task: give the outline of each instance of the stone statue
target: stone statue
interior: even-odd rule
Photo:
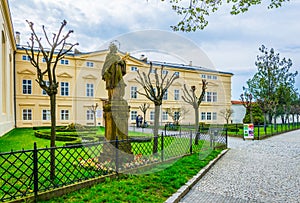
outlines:
[[[102,72],[102,78],[106,84],[106,89],[108,92],[108,99],[103,106],[104,115],[105,123],[105,137],[107,141],[113,141],[117,139],[121,141],[118,146],[118,150],[120,150],[120,157],[118,157],[124,161],[127,160],[132,160],[132,154],[130,141],[128,139],[128,129],[129,107],[127,101],[123,99],[125,93],[125,89],[126,85],[122,77],[126,74],[126,59],[130,56],[127,54],[121,58],[117,53],[118,50],[115,44],[111,43],[109,47],[109,52],[106,57],[103,67]],[[107,144],[103,146],[103,152],[100,157],[103,160],[108,159],[113,159],[115,156],[116,147],[114,142]]]
[[[108,90],[108,99],[110,100],[115,99],[119,99],[123,98],[125,92],[125,88],[126,84],[124,82],[123,77],[126,73],[126,58],[130,55],[126,54],[122,59],[118,54],[117,56],[117,47],[115,44],[111,43],[109,47],[109,52],[106,57],[103,67],[102,72],[102,78],[106,83],[106,90]]]

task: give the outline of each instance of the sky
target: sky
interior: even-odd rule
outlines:
[[[33,21],[36,30],[41,33],[41,28],[43,24],[49,32],[57,32],[63,19],[68,22],[67,29],[74,30],[70,38],[73,42],[79,42],[78,50],[88,52],[106,49],[111,41],[117,40],[121,51],[128,52],[132,55],[137,57],[141,54],[145,54],[151,60],[155,60],[187,64],[192,60],[192,64],[221,71],[233,73],[232,82],[232,100],[239,100],[239,96],[242,92],[242,87],[246,85],[246,81],[251,78],[257,71],[255,64],[256,58],[260,53],[258,49],[264,44],[268,49],[272,48],[283,57],[289,58],[293,61],[292,72],[300,69],[300,27],[299,23],[300,15],[300,0],[290,0],[280,8],[274,9],[268,9],[265,3],[250,8],[248,12],[235,16],[230,14],[230,6],[224,2],[220,9],[207,18],[209,22],[205,29],[189,33],[173,32],[169,26],[176,24],[183,17],[176,15],[168,1],[154,0],[54,0],[9,0],[9,2],[14,30],[21,32],[21,44],[26,44],[31,33],[25,20]],[[296,79],[296,88],[300,89],[300,75]]]

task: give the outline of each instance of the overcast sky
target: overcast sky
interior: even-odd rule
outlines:
[[[25,44],[31,33],[25,20],[33,21],[36,29],[41,31],[41,26],[45,25],[50,32],[57,32],[61,22],[64,18],[68,23],[67,29],[75,30],[70,39],[81,44],[76,48],[82,51],[95,51],[106,48],[109,42],[116,39],[120,42],[120,50],[134,54],[144,53],[154,60],[165,60],[171,62],[189,63],[190,60],[196,65],[233,73],[232,84],[232,100],[238,100],[245,82],[258,70],[254,64],[259,53],[258,49],[263,43],[268,49],[273,48],[283,57],[292,59],[293,63],[292,71],[300,70],[300,27],[299,23],[300,15],[300,0],[291,0],[280,8],[268,10],[266,5],[260,5],[253,7],[246,13],[235,16],[229,14],[230,7],[224,3],[220,10],[208,17],[209,23],[205,29],[190,33],[172,32],[169,25],[175,25],[180,19],[172,10],[168,1],[154,0],[47,0],[9,0],[14,30],[21,32],[21,44]],[[300,90],[300,76],[298,75],[296,81],[296,87]],[[163,58],[157,58],[162,54]]]

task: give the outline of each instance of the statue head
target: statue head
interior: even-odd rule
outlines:
[[[113,42],[109,44],[111,45],[109,47],[110,53],[117,53],[118,48],[117,47]]]

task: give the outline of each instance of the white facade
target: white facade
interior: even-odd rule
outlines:
[[[0,23],[1,36],[0,41],[1,39],[0,56],[1,60],[0,61],[0,97],[0,137],[4,134],[14,128],[15,119],[14,112],[14,79],[13,70],[14,52],[16,49],[16,47],[14,39],[10,13],[7,0],[0,0],[1,12],[0,20],[1,24]]]

